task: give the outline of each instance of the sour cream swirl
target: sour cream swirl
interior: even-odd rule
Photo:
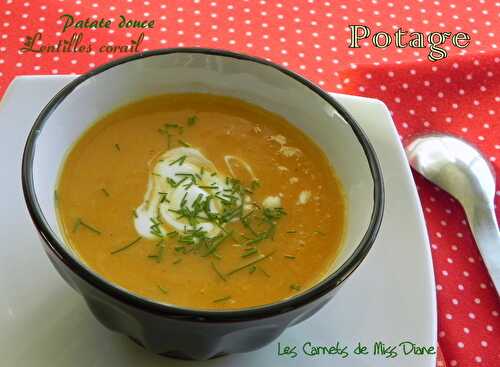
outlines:
[[[139,235],[145,238],[153,239],[165,236],[168,231],[185,231],[197,229],[205,231],[208,237],[215,237],[220,233],[221,229],[213,223],[199,218],[196,225],[191,225],[187,219],[179,216],[178,212],[182,206],[192,207],[194,202],[202,200],[216,191],[222,191],[227,187],[225,177],[218,172],[214,164],[209,160],[197,149],[184,147],[180,147],[166,151],[153,162],[144,199],[137,209],[134,221],[135,228]],[[213,213],[219,213],[223,210],[220,200],[211,200],[209,210]]]

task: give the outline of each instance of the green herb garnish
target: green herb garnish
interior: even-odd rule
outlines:
[[[232,298],[230,297],[232,296],[226,296],[221,298],[220,298],[213,301],[213,303],[217,303],[226,301]]]
[[[167,294],[168,292],[168,290],[164,288],[160,285],[158,285],[158,288],[162,293]]]
[[[162,224],[159,217],[157,218],[150,218],[150,222],[152,223],[150,227],[150,233],[158,237],[163,237],[163,233],[160,227],[161,223]]]
[[[104,188],[101,189],[101,190],[104,194],[105,196],[109,197],[110,195],[108,191]]]
[[[175,135],[170,132],[172,128],[177,130],[179,134],[183,134],[183,127],[177,124],[173,123],[167,123],[163,125],[163,127],[158,130],[161,134],[165,135],[167,139],[167,145],[170,150],[171,146],[171,138]]]
[[[295,256],[291,255],[284,255],[284,257],[288,259],[292,259],[292,260],[296,258]]]
[[[158,193],[160,196],[160,204],[164,203],[165,202],[170,203],[170,202],[166,197],[168,193],[164,192],[158,192]]]
[[[120,151],[121,151],[120,145],[116,143],[117,144],[114,144],[115,149],[119,152]]]
[[[83,227],[98,235],[102,234],[101,233],[101,231],[100,231],[94,227],[84,222],[81,218],[77,218],[73,229],[73,233],[77,231],[80,227]]]
[[[261,186],[259,181],[257,180],[252,180],[251,184],[250,185],[252,191],[254,191],[259,188],[261,187],[259,186]]]
[[[205,254],[201,255],[204,257],[205,257],[215,252],[215,251],[227,238],[231,236],[232,232],[233,231],[230,232],[225,234],[214,238],[214,239],[210,245],[210,246]]]
[[[175,160],[171,162],[170,163],[169,165],[171,166],[177,163],[178,163],[179,166],[183,166],[182,165],[186,159],[187,157],[188,156],[184,155]]]
[[[229,276],[244,269],[252,266],[259,262],[260,262],[268,258],[273,255],[275,251],[272,252],[266,255],[261,256],[261,257],[246,264],[236,268],[226,274],[226,276]]]
[[[77,231],[81,224],[81,219],[79,218],[77,218],[74,225],[72,232],[75,233]]]
[[[178,143],[183,146],[186,147],[191,147],[191,145],[184,141],[180,139],[178,139]]]
[[[176,237],[177,237],[178,233],[178,232],[174,230],[174,231],[169,232],[167,233],[167,237],[171,238]]]
[[[187,122],[188,126],[192,126],[197,122],[198,118],[197,116],[190,116],[189,118],[188,116]]]
[[[269,273],[268,273],[261,267],[259,267],[259,268],[264,275],[269,278],[271,277]]]
[[[158,251],[156,255],[149,255],[148,258],[150,258],[155,259],[157,263],[160,263],[162,261],[165,247],[164,240],[162,239],[157,243],[154,246],[158,248]]]
[[[252,256],[256,254],[257,254],[258,251],[257,248],[253,247],[252,248],[248,248],[244,251],[246,252],[240,257],[244,258]]]
[[[221,280],[226,281],[226,279],[223,274],[219,271],[214,263],[215,262],[211,262],[211,265],[213,269],[219,277]]]
[[[129,248],[141,240],[143,238],[140,236],[134,240],[126,245],[111,252],[112,255],[120,252],[125,250]]]

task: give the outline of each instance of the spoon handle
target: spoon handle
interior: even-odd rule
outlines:
[[[473,208],[466,213],[475,239],[480,252],[498,294],[500,295],[500,234],[493,206],[491,203],[485,204],[478,202]]]

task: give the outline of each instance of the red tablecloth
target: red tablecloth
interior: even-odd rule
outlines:
[[[144,31],[145,37],[139,49],[144,50],[163,47],[198,46],[230,49],[263,57],[284,65],[314,81],[327,90],[375,97],[384,101],[390,108],[398,130],[403,138],[428,130],[448,131],[464,137],[481,148],[499,175],[500,128],[498,122],[498,104],[500,100],[499,3],[492,0],[458,1],[423,0],[398,2],[377,0],[355,1],[284,0],[280,1],[249,0],[213,1],[201,0],[155,1],[119,0],[108,1],[60,0],[17,1],[7,0],[0,3],[0,95],[4,92],[13,77],[24,74],[52,74],[83,73],[96,66],[123,55],[99,52],[101,45],[126,45]],[[430,235],[438,291],[439,341],[445,359],[437,365],[500,367],[500,338],[499,301],[482,262],[459,204],[419,176],[415,175]],[[393,43],[385,49],[376,48],[369,39],[360,42],[360,48],[348,49],[349,29],[350,24],[362,24],[370,27],[373,34],[379,31],[392,33],[399,27],[406,31],[433,32],[467,32],[471,37],[470,46],[460,49],[447,42],[448,58],[432,63],[427,58],[429,48],[396,48]],[[17,52],[38,31],[45,46],[71,37],[72,32],[84,31],[83,45],[91,44],[93,51],[89,53],[60,52],[56,53]],[[58,18],[64,14],[71,14],[76,20],[105,18],[114,20],[110,29],[72,29],[62,32],[63,21]],[[120,14],[129,19],[156,21],[152,29],[119,29]],[[496,191],[496,203],[500,203],[500,191]]]

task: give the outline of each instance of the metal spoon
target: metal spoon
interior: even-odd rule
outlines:
[[[479,250],[498,294],[500,294],[500,235],[494,209],[495,183],[494,174],[487,161],[476,148],[458,138],[443,134],[431,134],[417,137],[406,146],[406,153],[411,166],[430,181],[439,186],[457,199],[463,206]]]

